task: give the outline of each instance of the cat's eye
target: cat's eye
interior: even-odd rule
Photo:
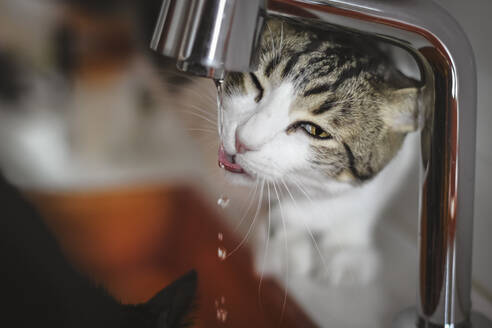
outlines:
[[[301,128],[309,135],[315,138],[320,139],[333,139],[332,135],[327,132],[317,125],[313,123],[309,122],[296,122],[287,129],[288,134],[289,133],[300,128]]]
[[[255,98],[255,102],[257,103],[260,102],[263,97],[264,92],[264,88],[263,87],[259,81],[258,77],[253,73],[250,73],[250,76],[255,86],[259,93],[258,94]]]

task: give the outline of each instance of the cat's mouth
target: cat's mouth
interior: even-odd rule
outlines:
[[[231,156],[226,153],[224,149],[223,145],[220,145],[218,153],[218,166],[228,171],[233,173],[237,173],[241,174],[245,172],[241,166],[235,162],[235,156]]]

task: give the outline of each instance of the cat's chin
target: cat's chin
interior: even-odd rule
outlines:
[[[224,170],[224,174],[227,181],[232,184],[236,185],[245,186],[249,186],[253,185],[256,181],[256,179],[250,175],[245,173],[234,173]]]

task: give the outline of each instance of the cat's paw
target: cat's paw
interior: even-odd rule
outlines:
[[[312,271],[314,264],[312,251],[313,251],[311,240],[304,234],[293,232],[287,232],[287,234],[276,234],[269,239],[268,244],[264,244],[267,248],[257,254],[255,260],[257,272],[266,275],[276,274],[277,275],[284,275],[287,271],[291,275],[301,275],[308,276]]]
[[[324,260],[319,262],[318,266],[314,272],[315,277],[320,280],[335,285],[364,285],[374,281],[380,270],[381,261],[380,256],[378,251],[372,247],[368,246],[346,246],[344,247],[339,247],[326,250],[323,255]]]

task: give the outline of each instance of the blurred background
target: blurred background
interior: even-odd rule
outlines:
[[[388,326],[395,312],[414,303],[416,278],[417,168],[407,180],[402,182],[406,187],[387,211],[378,232],[379,244],[385,255],[385,273],[377,283],[364,289],[321,288],[309,281],[293,278],[289,281],[287,305],[283,313],[284,277],[264,280],[262,292],[258,291],[260,277],[254,272],[251,251],[262,244],[253,232],[245,246],[225,261],[221,261],[218,250],[234,250],[247,235],[254,213],[248,210],[247,203],[255,196],[250,189],[234,188],[226,184],[217,166],[216,91],[212,81],[181,75],[167,59],[152,53],[148,46],[162,0],[0,0],[0,170],[6,180],[20,190],[24,198],[34,206],[70,264],[123,303],[135,303],[145,301],[164,286],[192,268],[198,269],[200,280],[200,302],[197,327],[225,325],[232,327],[315,326],[344,328]],[[473,284],[474,306],[492,317],[492,240],[488,237],[492,230],[490,191],[492,184],[492,119],[490,85],[492,78],[492,47],[489,41],[492,24],[486,17],[492,8],[489,0],[439,0],[459,20],[470,38],[476,54],[479,80],[479,93]],[[3,215],[2,221],[8,220],[20,246],[28,228],[15,216]],[[45,278],[52,289],[60,288],[55,281]],[[218,313],[219,308],[228,312],[225,322]],[[216,206],[221,197],[229,206]],[[29,277],[19,275],[17,285]]]
[[[61,264],[43,227],[47,228],[69,263],[94,285],[101,286],[117,300],[133,304],[146,301],[158,291],[191,269],[198,270],[199,282],[196,327],[214,327],[224,321],[234,327],[270,327],[280,319],[285,294],[279,285],[265,280],[262,291],[264,308],[259,308],[258,281],[248,247],[238,249],[234,257],[224,262],[218,255],[219,250],[232,250],[240,243],[242,236],[229,230],[248,230],[250,219],[240,226],[228,219],[244,203],[237,200],[246,197],[248,190],[226,188],[217,164],[216,91],[213,81],[180,75],[165,58],[153,54],[147,49],[162,1],[88,0],[0,0],[0,166],[2,174],[38,212],[42,225],[30,220],[30,212],[15,212],[9,204],[5,205],[2,217],[2,255],[6,257],[4,282],[18,287],[11,294],[20,300],[20,309],[41,308],[39,316],[49,316],[45,303],[59,304],[72,303],[91,309],[94,301],[83,288],[88,286],[69,280],[70,271]],[[288,300],[286,308],[292,308],[283,319],[291,326],[297,320],[309,321],[295,303]],[[215,205],[224,192],[235,200],[222,207]],[[64,312],[60,310],[60,326],[69,327],[77,321],[76,317],[63,322]],[[2,202],[9,202],[8,195],[2,195]],[[16,267],[19,257],[24,266]],[[10,189],[2,188],[3,193],[11,193]]]

